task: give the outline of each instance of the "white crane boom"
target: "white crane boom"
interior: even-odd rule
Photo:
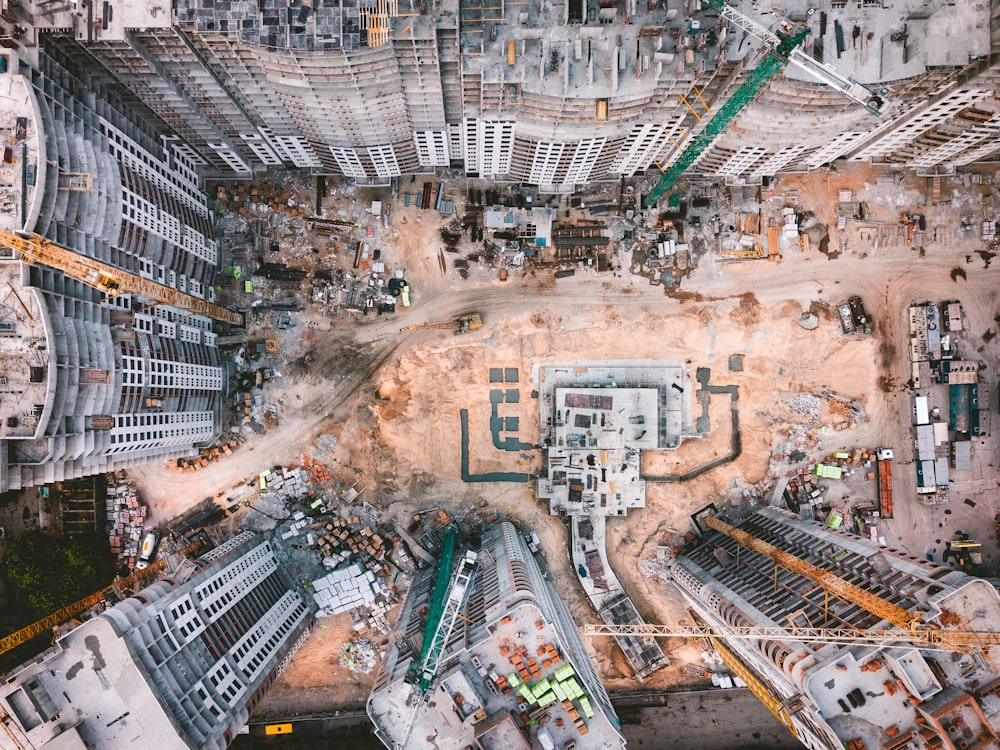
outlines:
[[[854,101],[876,116],[881,115],[888,103],[883,96],[876,94],[859,82],[841,75],[833,66],[817,61],[797,48],[789,55],[789,61],[818,81],[828,85]],[[779,37],[763,25],[720,0],[709,0],[708,5],[718,11],[721,16],[773,48],[777,47],[780,42]]]

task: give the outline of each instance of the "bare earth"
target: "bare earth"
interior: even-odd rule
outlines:
[[[916,504],[911,454],[905,307],[910,301],[961,299],[970,340],[993,374],[1000,366],[997,338],[983,339],[998,312],[998,284],[974,250],[980,247],[976,230],[964,236],[958,228],[959,215],[978,212],[977,198],[927,207],[925,179],[873,188],[876,175],[871,170],[782,178],[775,191],[798,190],[799,207],[812,210],[831,227],[830,258],[813,248],[807,254],[789,244],[782,260],[727,263],[708,255],[673,297],[640,277],[579,271],[574,278],[554,280],[550,271],[498,281],[495,272],[475,269],[467,281],[440,270],[439,216],[394,205],[392,230],[382,230],[383,259],[406,270],[415,306],[404,314],[298,326],[282,339],[283,357],[312,356],[307,373],[298,375],[287,366],[271,396],[282,404],[281,425],[198,473],[179,474],[157,464],[132,471],[159,519],[168,519],[207,496],[218,496],[263,468],[285,463],[309,448],[319,433],[332,433],[340,439],[331,459],[332,473],[352,482],[360,478],[370,501],[402,519],[417,507],[467,507],[482,501],[539,533],[558,590],[583,624],[590,610],[567,563],[565,528],[521,484],[466,484],[461,481],[459,409],[469,409],[471,471],[526,471],[516,454],[494,450],[489,435],[489,366],[520,367],[521,403],[503,414],[520,416],[520,441],[537,440],[537,413],[528,376],[534,363],[627,358],[672,358],[712,369],[712,384],[738,384],[743,451],[737,460],[683,484],[648,484],[646,509],[609,522],[609,558],[647,620],[673,623],[685,617],[679,596],[665,583],[640,573],[637,559],[656,559],[656,545],[690,529],[689,514],[711,501],[726,502],[747,490],[767,490],[791,465],[771,458],[785,443],[777,430],[797,427],[787,403],[797,395],[829,391],[862,404],[866,417],[855,429],[832,430],[836,416],[825,411],[811,460],[839,449],[888,445],[898,450],[896,518],[883,529],[889,543],[922,557],[948,529],[943,511]],[[262,711],[325,710],[362,705],[371,683],[347,680],[336,661],[340,644],[351,630],[344,616],[325,619],[268,696]],[[838,233],[834,213],[838,188],[862,193],[871,217],[894,223],[901,209],[923,212],[940,239],[927,241],[924,255],[905,245],[875,248],[855,224]],[[646,473],[680,473],[730,450],[729,400],[716,396],[710,405],[711,432],[705,440],[688,440],[676,451],[645,456]],[[968,477],[952,477],[977,490],[977,509],[953,500],[950,524],[984,525],[1000,507],[996,484],[978,481],[993,475],[984,457]],[[874,336],[843,337],[833,306],[859,294],[876,322]],[[591,645],[610,690],[635,687],[623,658],[604,638]],[[485,328],[460,337],[444,331],[396,333],[403,325],[447,320],[472,309],[482,312]],[[664,643],[675,665],[652,676],[644,688],[684,682],[683,666],[699,662],[700,651],[693,643]],[[810,307],[819,314],[820,328],[807,332],[797,321]],[[743,372],[728,372],[729,355],[745,354]],[[433,475],[429,489],[411,481],[414,469]],[[967,279],[951,280],[955,266],[967,271]],[[991,541],[984,557],[995,562],[998,553]],[[992,443],[976,450],[981,458],[994,452]]]

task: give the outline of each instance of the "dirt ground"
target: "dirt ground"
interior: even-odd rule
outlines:
[[[489,435],[489,366],[520,367],[521,404],[504,414],[520,416],[519,440],[537,441],[536,407],[528,377],[534,363],[625,358],[669,358],[712,369],[711,383],[738,385],[743,454],[736,460],[683,484],[648,484],[646,508],[609,522],[608,554],[617,573],[648,621],[677,622],[685,616],[679,596],[666,582],[645,573],[637,561],[656,559],[657,545],[690,529],[689,514],[711,501],[726,502],[766,487],[790,465],[771,459],[785,442],[778,430],[797,427],[788,403],[798,395],[829,391],[862,405],[866,417],[852,430],[817,429],[811,461],[839,449],[888,445],[897,449],[897,515],[884,530],[891,544],[921,556],[959,522],[969,530],[1000,509],[1000,493],[990,480],[995,441],[976,448],[983,464],[957,482],[980,500],[975,508],[954,501],[949,509],[924,507],[915,502],[911,449],[905,308],[911,301],[959,299],[964,306],[973,355],[986,361],[991,383],[1000,364],[1000,337],[991,338],[1000,292],[979,248],[978,230],[962,233],[959,218],[979,214],[984,187],[944,180],[945,203],[927,206],[928,180],[846,169],[778,180],[773,189],[779,198],[812,212],[832,229],[828,246],[805,253],[789,243],[780,261],[725,262],[708,255],[673,296],[624,270],[611,275],[580,269],[573,278],[554,280],[550,271],[498,281],[493,272],[474,270],[467,281],[441,269],[440,218],[432,212],[393,205],[393,228],[379,230],[386,263],[406,269],[415,305],[406,314],[300,325],[281,341],[286,357],[308,357],[299,373],[287,366],[272,396],[282,403],[281,425],[198,473],[179,475],[155,464],[133,471],[158,517],[167,518],[271,465],[287,462],[325,432],[339,438],[330,459],[334,472],[363,480],[369,501],[402,519],[416,507],[459,507],[484,502],[538,532],[559,593],[582,622],[595,618],[576,582],[566,554],[567,531],[522,484],[466,484],[461,481],[459,409],[469,409],[471,472],[525,470],[517,454],[494,450]],[[336,708],[362,704],[365,682],[343,683],[336,662],[341,627],[326,620],[269,696],[266,707],[301,697]],[[848,187],[866,202],[869,221],[895,223],[901,210],[926,213],[929,226],[923,252],[905,244],[874,243],[872,223],[836,228],[837,190]],[[646,456],[645,471],[678,473],[729,451],[729,397],[713,396],[710,411],[712,431],[705,440],[686,440],[678,450]],[[874,336],[843,336],[833,306],[859,294],[875,322]],[[622,657],[606,640],[596,640],[593,653],[611,690],[636,686]],[[444,331],[398,332],[403,325],[446,320],[472,309],[483,313],[484,329],[459,337]],[[701,651],[692,643],[669,643],[674,666],[653,676],[644,686],[678,684],[684,664],[698,663]],[[816,310],[820,326],[811,332],[798,325],[801,313]],[[743,372],[728,371],[729,355],[744,354]],[[430,473],[430,486],[413,481],[414,470]],[[967,273],[953,280],[956,266]]]
[[[339,657],[341,644],[355,636],[349,616],[345,614],[320,619],[290,664],[273,684],[256,710],[256,714],[262,718],[319,713],[345,708],[363,707],[371,690],[377,666],[367,674],[354,674],[340,665]]]

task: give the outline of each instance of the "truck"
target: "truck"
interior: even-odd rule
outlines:
[[[141,543],[139,557],[135,566],[138,571],[147,568],[155,557],[157,545],[158,537],[156,530],[150,530],[144,537]]]
[[[879,448],[876,454],[877,462],[877,475],[879,502],[879,511],[881,518],[893,518],[893,500],[891,464],[893,459],[893,453],[891,449],[885,448]]]
[[[837,306],[838,313],[842,328],[844,334],[851,334],[856,331],[850,307],[846,302]]]
[[[871,324],[867,313],[860,297],[856,296],[852,296],[848,301],[849,306],[855,326],[856,331],[862,331],[868,335],[872,332]]]

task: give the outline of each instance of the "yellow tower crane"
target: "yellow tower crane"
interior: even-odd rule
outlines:
[[[19,253],[25,263],[46,265],[63,272],[68,276],[95,288],[113,297],[125,293],[138,294],[160,303],[167,304],[237,326],[242,326],[245,321],[242,314],[122,270],[62,247],[36,234],[17,234],[0,230],[0,243]]]
[[[126,577],[118,579],[113,585],[64,607],[33,623],[0,639],[0,654],[5,653],[56,626],[69,620],[104,600],[109,592],[127,589],[160,573],[166,562],[161,558],[144,569],[135,571]],[[180,550],[180,554],[186,557],[201,548],[201,542],[196,542]]]
[[[889,629],[782,627],[699,626],[677,626],[642,624],[588,624],[583,627],[585,636],[680,637],[706,638],[712,642],[723,661],[780,721],[797,736],[788,706],[726,646],[723,639],[730,639],[871,646],[886,648],[904,647],[925,650],[972,653],[1000,645],[1000,632],[944,629],[924,621],[922,613],[909,611],[890,602],[718,518],[706,516],[699,518],[708,526],[775,562],[775,581],[780,566],[816,583],[826,594],[857,605],[895,627]]]

